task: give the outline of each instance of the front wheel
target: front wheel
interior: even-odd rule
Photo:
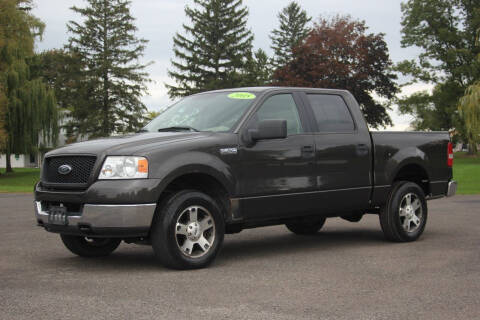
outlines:
[[[73,253],[79,256],[86,257],[99,257],[106,256],[113,252],[119,245],[121,241],[120,239],[108,238],[93,238],[60,234],[62,241],[67,248]]]
[[[157,211],[151,231],[151,241],[154,252],[160,263],[167,267],[175,269],[193,269],[206,267],[214,260],[221,247],[223,241],[225,230],[223,215],[216,202],[209,196],[201,192],[192,190],[184,190],[174,194],[167,199]]]
[[[399,242],[415,241],[420,237],[424,230],[426,225],[428,211],[425,196],[422,188],[415,183],[411,182],[402,181],[396,183],[392,188],[387,204],[381,208],[380,217],[380,222],[383,233],[388,240]]]

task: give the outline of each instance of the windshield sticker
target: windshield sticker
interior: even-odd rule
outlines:
[[[233,99],[255,99],[256,97],[255,95],[247,92],[235,92],[228,95],[228,98]]]

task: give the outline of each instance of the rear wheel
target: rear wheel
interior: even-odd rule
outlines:
[[[318,232],[323,226],[325,224],[326,218],[322,217],[318,217],[320,218],[310,219],[304,219],[292,222],[286,224],[287,229],[296,234],[301,235],[309,235],[318,233]]]
[[[424,193],[421,187],[412,182],[401,181],[396,183],[392,188],[387,204],[382,207],[380,215],[380,223],[385,236],[389,240],[399,242],[404,242],[413,241],[419,238],[423,232],[426,225],[428,212],[427,205]]]
[[[201,192],[190,190],[185,190],[176,193],[169,197],[159,209],[152,227],[151,234],[152,245],[155,254],[160,263],[167,267],[177,269],[190,269],[206,267],[214,260],[222,245],[225,229],[223,216],[216,202],[209,196]]]
[[[121,241],[120,239],[108,238],[93,238],[78,236],[67,235],[61,234],[61,238],[65,246],[73,253],[80,256],[85,257],[99,257],[106,256],[113,252],[119,245]]]

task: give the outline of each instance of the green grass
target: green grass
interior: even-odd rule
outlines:
[[[1,168],[0,171],[0,192],[3,193],[8,192],[12,193],[16,193],[33,192],[33,187],[35,183],[39,180],[40,169],[32,168],[14,168],[14,173],[5,173],[5,169]]]
[[[453,174],[454,178],[458,183],[458,187],[457,194],[480,194],[480,155],[470,156],[463,152],[457,152],[454,156]]]
[[[453,171],[454,175],[454,179],[458,181],[458,187],[457,194],[480,194],[480,155],[474,156],[469,156],[462,152],[455,153]],[[0,169],[0,192],[32,192],[34,184],[39,180],[39,169],[25,168],[15,168],[13,173],[5,174],[5,169]]]

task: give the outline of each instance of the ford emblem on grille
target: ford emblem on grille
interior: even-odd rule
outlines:
[[[59,174],[65,175],[69,174],[72,170],[72,167],[69,165],[66,164],[59,166],[57,171],[58,171]]]

